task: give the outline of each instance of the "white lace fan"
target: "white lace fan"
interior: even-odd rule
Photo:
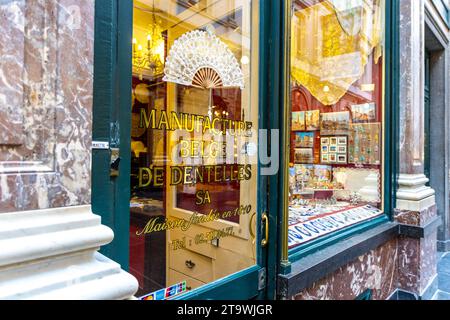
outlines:
[[[196,30],[187,33],[183,35],[175,41],[166,60],[164,81],[207,89],[234,87],[244,88],[244,75],[236,58],[226,44],[210,32]]]

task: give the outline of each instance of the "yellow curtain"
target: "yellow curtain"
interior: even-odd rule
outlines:
[[[344,10],[337,5],[342,5],[344,0],[327,0],[294,13],[292,27],[291,60],[292,68],[291,73],[294,80],[308,89],[312,95],[325,105],[332,105],[338,102],[346,93],[352,84],[361,78],[373,51],[376,64],[382,54],[383,24],[383,16],[382,11],[384,0],[346,0],[352,3],[350,7]]]

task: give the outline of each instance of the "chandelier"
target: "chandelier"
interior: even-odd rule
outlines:
[[[162,21],[156,19],[154,6],[153,4],[152,16],[152,20],[147,29],[146,45],[143,45],[138,42],[137,38],[133,38],[133,52],[132,63],[134,68],[139,75],[141,81],[143,78],[144,74],[152,79],[162,75],[164,71],[165,49],[165,41],[162,32],[163,32]]]

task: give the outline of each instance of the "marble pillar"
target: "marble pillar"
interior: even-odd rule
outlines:
[[[437,288],[437,283],[436,279],[437,273],[437,229],[434,229],[431,233],[420,239],[400,236],[398,240],[398,284],[400,289],[413,293],[421,298],[428,290],[428,299]],[[419,212],[415,211],[396,210],[396,219],[399,223],[410,226],[424,227],[434,219],[437,215],[436,205],[430,207]]]
[[[400,161],[395,219],[403,225],[424,227],[436,215],[435,196],[435,191],[427,185],[429,178],[424,175],[424,97],[425,17],[425,0],[400,0],[400,7],[400,146],[399,155]],[[437,230],[429,233],[422,240],[403,236],[399,240],[399,288],[421,296],[436,278],[436,244]]]

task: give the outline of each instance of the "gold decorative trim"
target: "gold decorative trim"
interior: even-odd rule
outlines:
[[[288,229],[289,219],[289,198],[288,194],[289,186],[289,169],[288,171],[290,160],[290,130],[288,130],[291,121],[290,114],[291,98],[290,100],[291,82],[290,64],[291,40],[291,26],[292,4],[292,0],[285,0],[284,17],[284,29],[283,31],[285,36],[284,43],[284,64],[283,68],[284,76],[284,90],[283,94],[284,98],[283,109],[283,168],[283,183],[284,181],[282,196],[282,242],[281,265],[289,265]]]

